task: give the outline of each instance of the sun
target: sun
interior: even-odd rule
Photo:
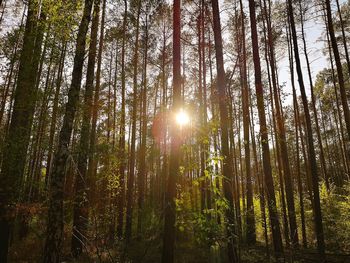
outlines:
[[[183,126],[187,125],[190,121],[189,115],[185,112],[186,111],[181,110],[176,114],[176,121],[178,125]]]

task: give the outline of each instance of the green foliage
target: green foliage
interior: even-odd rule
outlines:
[[[42,9],[45,14],[47,19],[46,23],[50,25],[50,30],[54,32],[54,34],[63,41],[67,41],[70,40],[74,31],[73,31],[78,24],[81,16],[80,12],[82,9],[83,5],[82,1],[64,1],[46,0],[42,2]]]
[[[223,197],[219,187],[215,184],[213,184],[212,189],[215,196],[213,199],[214,203],[214,208],[199,211],[193,208],[193,197],[189,191],[182,191],[175,200],[177,217],[176,222],[176,226],[180,234],[184,236],[190,236],[190,239],[193,240],[196,245],[204,248],[215,247],[219,244],[224,244],[226,239],[224,228],[217,220],[218,216],[222,218],[225,210],[228,206],[227,200]],[[222,180],[222,175],[214,175],[211,170],[205,170],[204,175],[193,180],[192,188],[198,189],[205,179],[212,178],[214,180]]]
[[[335,250],[339,251],[350,252],[350,186],[349,182],[342,187],[336,188],[332,187],[329,193],[328,193],[324,183],[321,185],[320,192],[321,202],[323,217],[323,221],[325,236],[327,244],[327,248],[332,251]]]
[[[192,222],[194,234],[194,238],[197,244],[204,247],[208,246],[209,247],[215,246],[217,243],[221,243],[225,238],[224,232],[222,228],[215,219],[215,212],[213,208],[209,210],[204,210],[203,213],[194,213],[193,216]]]

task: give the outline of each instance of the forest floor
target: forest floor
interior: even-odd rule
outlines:
[[[141,238],[132,239],[126,246],[124,242],[116,242],[114,246],[107,245],[107,237],[100,235],[93,235],[91,232],[91,237],[95,236],[95,241],[89,241],[84,253],[78,260],[74,260],[70,254],[70,244],[71,232],[69,227],[65,227],[63,254],[62,262],[89,263],[101,262],[112,263],[156,263],[161,261],[162,235],[159,227],[155,227]],[[218,245],[210,248],[198,245],[194,240],[193,233],[190,231],[177,235],[175,253],[176,263],[227,263],[225,244]],[[30,263],[41,262],[44,243],[44,228],[41,226],[45,223],[41,220],[35,221],[30,224],[26,237],[20,239],[17,231],[15,231],[9,253],[9,262],[24,263]],[[278,262],[287,263],[318,263],[322,262],[333,263],[350,263],[350,254],[346,254],[339,251],[328,251],[325,257],[326,261],[319,259],[315,249],[301,249],[294,251],[285,249],[283,259]],[[240,263],[262,263],[267,262],[272,263],[277,262],[275,258],[267,255],[266,248],[263,243],[259,242],[253,246],[244,246],[240,247],[239,252],[241,260]],[[270,248],[270,254],[272,255],[272,248]]]
[[[161,256],[161,240],[158,238],[152,240],[142,241],[135,240],[131,241],[127,247],[122,247],[113,248],[101,247],[98,249],[89,248],[89,253],[85,253],[79,260],[73,260],[69,255],[69,247],[64,247],[64,254],[66,255],[61,262],[91,263],[98,262],[109,262],[117,263],[121,262],[128,263],[153,263],[160,262]],[[175,252],[176,263],[227,263],[225,250],[218,248],[205,248],[197,246],[189,240],[178,240]],[[17,241],[12,244],[10,251],[10,258],[9,262],[24,263],[40,262],[43,243],[43,240],[31,235],[21,241]],[[332,253],[330,252],[326,254],[326,262],[319,259],[315,250],[309,249],[301,249],[292,254],[288,249],[285,252],[284,258],[278,262],[292,263],[317,263],[321,262],[334,263],[350,263],[350,255],[342,254],[336,252]],[[248,263],[277,262],[272,256],[267,258],[266,248],[259,242],[256,246],[250,247],[245,246],[240,248],[240,253],[241,263]]]

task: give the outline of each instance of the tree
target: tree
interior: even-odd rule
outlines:
[[[338,48],[337,40],[334,31],[333,23],[332,14],[330,3],[330,0],[325,0],[326,13],[327,19],[327,26],[334,55],[335,65],[336,63],[337,74],[340,94],[344,115],[345,122],[348,135],[348,140],[350,140],[350,113],[347,98],[344,81],[343,71]]]
[[[139,35],[140,14],[141,10],[141,1],[139,0],[137,2],[136,34],[134,55],[133,64],[134,69],[133,76],[133,99],[132,122],[132,129],[131,142],[129,175],[127,185],[127,196],[126,219],[126,224],[125,237],[128,242],[131,237],[132,233],[132,224],[133,202],[133,194],[135,166],[135,154],[136,132],[136,126],[138,98],[138,69]]]
[[[15,215],[15,206],[17,202],[21,184],[23,181],[23,175],[25,167],[31,129],[37,95],[37,88],[36,83],[38,78],[39,60],[40,62],[43,34],[44,34],[45,16],[44,12],[40,14],[40,19],[38,22],[38,7],[35,1],[31,0],[28,4],[27,18],[23,40],[23,44],[20,57],[16,89],[15,88],[13,109],[8,133],[6,138],[0,176],[2,183],[0,190],[0,209],[1,213],[0,222],[0,232],[2,233],[0,239],[0,262],[7,262],[7,257],[9,242],[10,231]]]
[[[79,145],[78,168],[78,175],[76,178],[74,187],[75,193],[75,200],[73,214],[72,247],[71,248],[72,254],[76,257],[82,253],[83,245],[83,241],[86,237],[86,229],[88,218],[87,196],[86,189],[88,187],[87,182],[87,165],[89,153],[89,141],[91,126],[93,96],[94,84],[93,86],[94,78],[94,73],[96,57],[98,25],[99,25],[100,0],[96,0],[94,3],[94,7],[91,31],[91,41],[89,49],[86,82],[83,107],[83,118]]]
[[[290,239],[294,247],[297,247],[298,243],[298,234],[296,220],[294,200],[293,192],[293,185],[292,181],[289,161],[289,157],[286,139],[285,125],[282,114],[278,89],[277,86],[276,67],[275,63],[274,44],[272,32],[272,27],[267,5],[265,0],[264,3],[264,9],[265,17],[267,24],[267,31],[268,39],[269,53],[271,72],[271,77],[273,89],[273,98],[276,112],[277,126],[276,132],[277,142],[279,146],[281,154],[283,174],[284,174],[287,200],[289,222],[290,228]],[[270,11],[270,1],[268,1],[269,7]]]
[[[121,65],[121,84],[122,88],[121,93],[122,100],[121,105],[121,117],[120,126],[119,149],[119,155],[120,159],[119,172],[119,182],[120,188],[118,192],[118,203],[117,232],[118,237],[122,237],[123,233],[124,206],[125,200],[125,165],[126,167],[125,160],[125,101],[126,86],[125,73],[125,59],[126,39],[127,17],[127,13],[128,9],[127,2],[128,1],[124,0],[124,5],[123,30],[122,44]]]
[[[249,0],[250,23],[251,25],[251,33],[253,48],[253,57],[254,65],[255,81],[256,95],[259,118],[260,126],[260,132],[263,161],[264,176],[266,188],[267,193],[269,214],[273,241],[275,252],[277,256],[283,252],[282,242],[279,221],[277,213],[276,201],[271,168],[270,152],[269,147],[268,133],[265,114],[264,95],[262,82],[261,75],[261,70],[259,50],[257,28],[256,23],[255,4],[254,0]]]
[[[298,44],[297,37],[296,29],[294,19],[294,10],[292,1],[288,0],[287,4],[289,17],[289,21],[291,28],[291,34],[293,45],[294,54],[298,79],[303,105],[305,117],[309,159],[312,179],[313,200],[314,212],[314,220],[317,240],[317,244],[318,250],[321,256],[325,254],[325,247],[323,231],[322,217],[319,192],[317,166],[311,125],[311,121],[309,109],[308,102],[306,94],[299,54]]]
[[[83,15],[80,23],[77,37],[73,69],[72,75],[72,79],[68,95],[68,101],[66,105],[63,123],[60,133],[58,147],[55,155],[50,183],[50,187],[49,206],[45,245],[43,257],[43,261],[46,263],[56,263],[60,262],[63,233],[63,200],[64,182],[67,160],[69,156],[69,146],[73,128],[74,119],[78,104],[80,87],[81,87],[82,72],[84,60],[86,41],[86,37],[91,16],[93,0],[86,0],[84,6]]]
[[[223,161],[223,172],[224,180],[223,184],[224,190],[224,195],[228,204],[226,211],[226,216],[227,224],[226,222],[227,240],[228,238],[227,246],[229,262],[238,262],[238,258],[234,241],[234,235],[235,221],[233,199],[231,188],[232,188],[232,176],[233,172],[231,160],[231,154],[229,149],[228,134],[228,126],[227,119],[228,121],[227,103],[226,86],[225,73],[223,59],[223,52],[219,9],[218,0],[212,0],[213,20],[213,27],[214,33],[217,75],[217,92],[219,96],[218,107],[219,105],[221,136],[221,149],[224,160]]]
[[[246,231],[247,239],[247,244],[254,244],[256,241],[255,222],[253,200],[253,190],[250,159],[250,144],[249,127],[250,123],[249,106],[249,89],[247,81],[247,57],[246,53],[245,22],[245,15],[242,0],[240,0],[241,31],[242,45],[240,59],[241,68],[242,84],[242,98],[243,118],[244,140],[245,162],[247,189],[247,213],[246,217],[247,225]]]
[[[179,131],[175,130],[178,128],[172,122],[170,129],[171,142],[170,149],[170,154],[169,173],[167,185],[167,191],[165,195],[165,204],[164,227],[163,239],[162,258],[162,263],[170,263],[174,262],[175,225],[176,213],[175,206],[176,188],[177,178],[179,171],[180,147],[180,142],[181,140]],[[173,3],[173,96],[172,111],[174,114],[180,110],[181,106],[181,44],[180,40],[181,32],[181,0],[174,0]]]

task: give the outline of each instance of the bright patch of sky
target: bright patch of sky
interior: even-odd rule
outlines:
[[[304,25],[305,35],[307,46],[307,50],[309,58],[311,71],[314,85],[317,74],[325,68],[330,68],[330,63],[328,57],[328,52],[326,52],[327,56],[323,53],[326,47],[327,39],[325,33],[325,24],[323,20],[318,14],[308,14],[308,16],[318,16],[308,20]],[[292,102],[292,90],[287,47],[284,47],[285,52],[278,62],[278,76],[280,85],[283,85],[283,93],[288,94],[285,103],[290,105]],[[224,43],[228,43],[233,40],[225,26],[228,20],[228,13],[233,12],[230,9],[232,1],[220,0],[221,17],[221,21],[223,29],[223,37]],[[303,72],[303,77],[306,88],[307,95],[310,95],[310,86],[305,58],[302,45],[302,41],[300,37],[301,33],[300,25],[297,25],[297,31],[299,38],[299,49]],[[229,55],[225,55],[225,65],[227,69],[231,69],[234,67],[234,63]],[[295,84],[297,93],[299,94],[299,86],[296,72],[294,69]],[[264,71],[265,64],[263,52],[260,52],[261,63]],[[249,14],[247,6],[248,4],[246,0],[243,4],[245,5],[247,20],[249,22]],[[332,10],[334,16],[337,10],[335,3],[332,3]],[[254,87],[254,77],[251,72],[251,87]],[[246,36],[248,43],[250,40],[250,33],[248,30]],[[347,0],[339,0],[340,5],[344,4]],[[248,22],[247,27],[251,26]]]

